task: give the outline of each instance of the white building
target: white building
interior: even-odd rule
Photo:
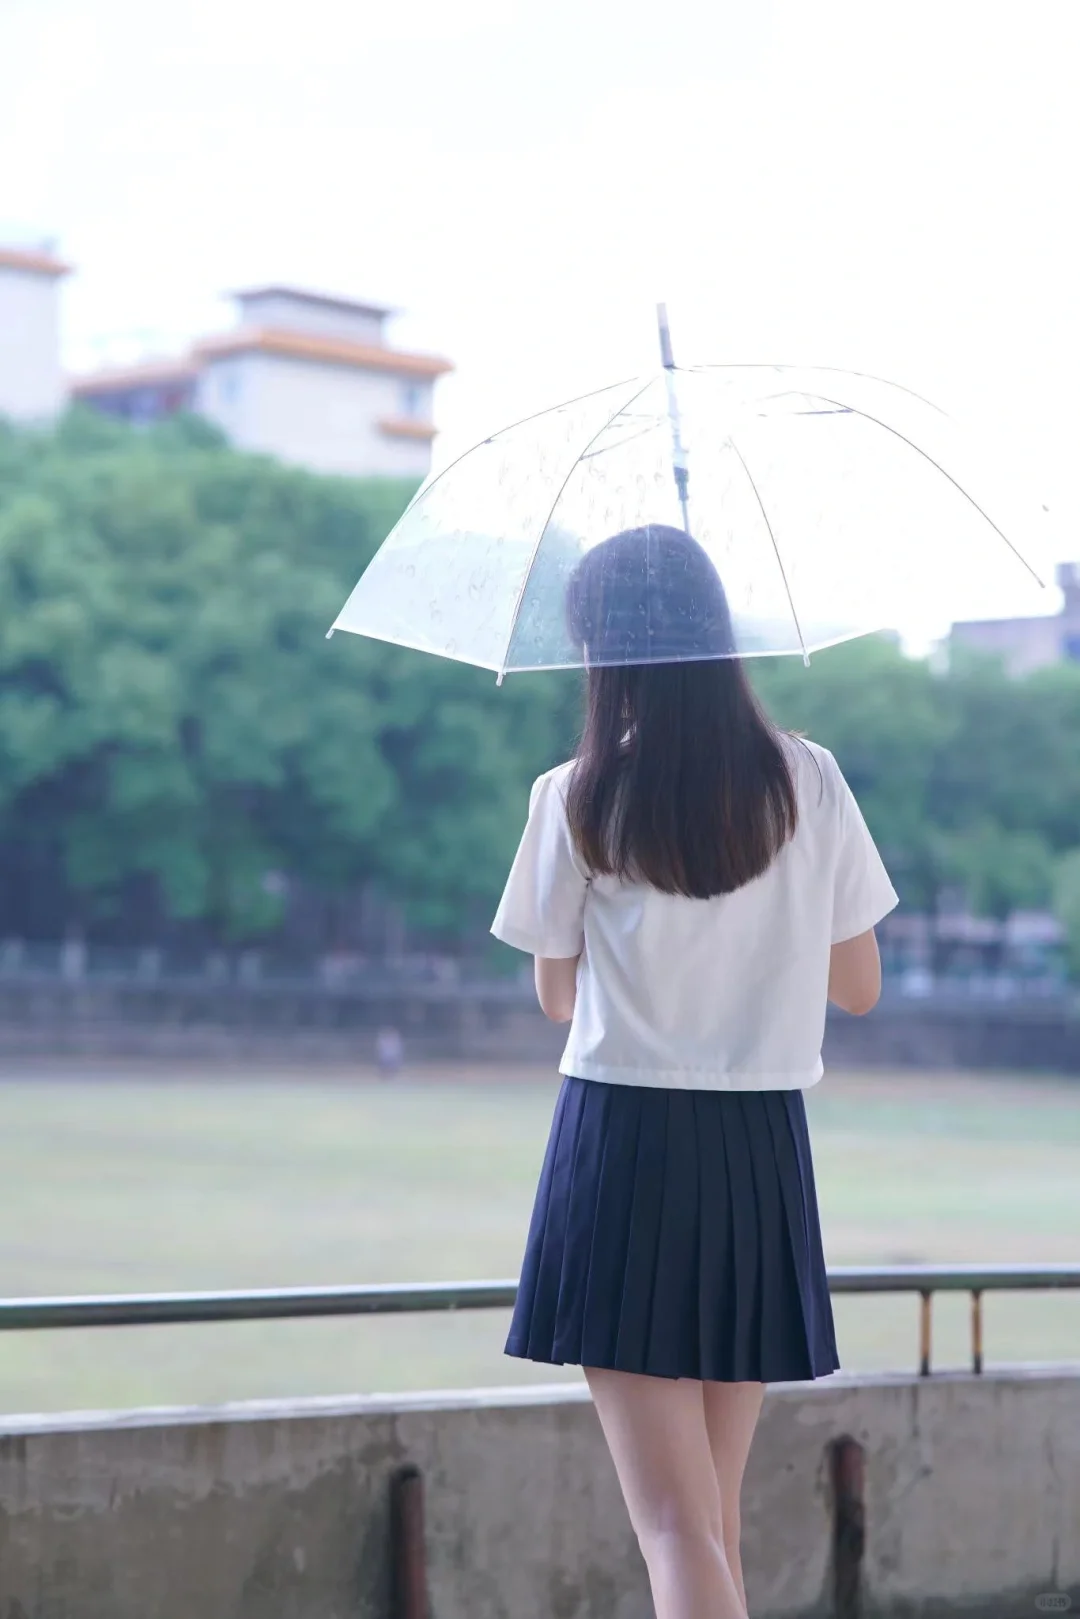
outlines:
[[[73,395],[107,413],[138,422],[152,421],[181,410],[192,410],[218,425],[237,447],[323,472],[422,478],[428,471],[433,437],[433,393],[435,380],[453,368],[447,361],[433,356],[400,351],[387,344],[384,329],[389,309],[282,287],[263,287],[236,294],[240,318],[235,330],[203,340],[186,357],[97,373],[74,382]]]
[[[1056,615],[981,621],[964,621],[952,624],[949,646],[969,647],[1001,658],[1010,674],[1020,676],[1049,665],[1067,660],[1080,661],[1080,561],[1058,564],[1055,579],[1064,596],[1063,609]]]
[[[0,245],[0,416],[26,422],[47,421],[61,411],[66,399],[66,386],[60,362],[59,325],[59,282],[69,271],[47,248],[7,247]]]

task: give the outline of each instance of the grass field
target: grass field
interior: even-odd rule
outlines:
[[[0,1072],[0,1295],[316,1283],[501,1278],[515,1276],[558,1081],[547,1071],[426,1069],[387,1085],[363,1071],[251,1074],[113,1065],[109,1074],[37,1063]],[[885,1073],[829,1076],[808,1095],[827,1256],[831,1263],[1076,1260],[1080,1255],[1080,1082],[1040,1079]],[[0,1336],[0,1409],[26,1411],[554,1380],[581,1374],[529,1366],[502,1356],[507,1314],[479,1311],[459,1316],[16,1334]],[[1080,1358],[1080,1294],[991,1296],[985,1308],[988,1360]],[[914,1299],[837,1299],[841,1360],[851,1369],[914,1366],[917,1330]],[[935,1303],[935,1363],[962,1364],[967,1354],[967,1296]]]

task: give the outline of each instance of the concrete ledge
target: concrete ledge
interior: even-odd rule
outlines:
[[[0,1614],[5,1619],[364,1619],[387,1619],[388,1607],[388,1498],[391,1475],[405,1461],[419,1466],[425,1481],[429,1578],[436,1619],[647,1619],[651,1611],[642,1567],[585,1385],[539,1387],[243,1404],[219,1408],[0,1418]],[[864,1615],[932,1615],[964,1607],[982,1616],[1036,1614],[1036,1596],[1062,1592],[1080,1606],[1080,1367],[864,1378],[839,1374],[816,1384],[771,1386],[751,1458],[745,1497],[744,1552],[750,1608],[756,1619],[832,1612],[830,1443],[847,1435],[865,1448],[866,1549],[862,1570]]]
[[[375,1029],[388,1021],[403,1029],[410,1059],[556,1063],[567,1035],[541,1015],[531,990],[514,983],[418,985],[409,988],[360,983],[335,988],[311,982],[218,982],[183,979],[155,981],[0,977],[0,1056],[74,1055],[105,1060],[124,1057],[226,1061],[304,1061],[333,1063],[373,1059]],[[1035,1000],[998,1003],[976,1000],[964,1004],[911,1001],[887,995],[869,1018],[853,1018],[830,1007],[823,1050],[826,1068],[881,1066],[1080,1074],[1080,1010],[1067,1002]]]

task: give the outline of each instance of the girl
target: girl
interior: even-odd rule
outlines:
[[[725,592],[706,552],[682,531],[657,526],[623,532],[588,551],[568,584],[567,621],[587,664],[587,714],[577,758],[536,780],[526,827],[491,931],[534,957],[537,995],[547,1017],[569,1025],[560,1090],[538,1187],[506,1353],[539,1362],[583,1366],[645,1562],[658,1619],[747,1619],[739,1549],[740,1485],[766,1382],[820,1378],[839,1367],[802,1091],[819,1080],[827,999],[854,1015],[869,1012],[880,995],[880,962],[873,928],[898,900],[852,794],[829,751],[772,727],[757,704],[736,655]]]

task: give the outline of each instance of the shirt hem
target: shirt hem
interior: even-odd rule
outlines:
[[[824,1067],[820,1061],[816,1068],[797,1073],[745,1072],[721,1072],[695,1069],[657,1070],[635,1067],[619,1067],[578,1058],[568,1051],[559,1063],[559,1072],[565,1076],[624,1085],[672,1089],[713,1090],[719,1091],[801,1089],[810,1088],[823,1077]]]

